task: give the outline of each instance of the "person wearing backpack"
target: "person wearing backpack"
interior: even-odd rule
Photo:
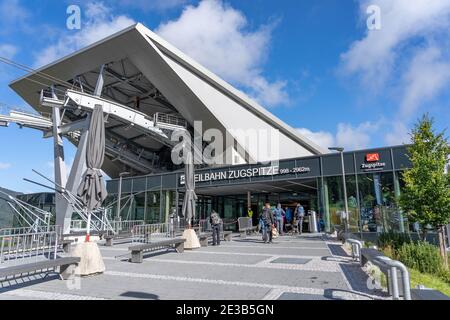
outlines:
[[[285,212],[282,208],[281,204],[280,203],[276,206],[278,207],[274,209],[274,217],[275,215],[277,229],[280,236],[283,235],[283,217],[285,213]]]
[[[305,211],[303,207],[300,203],[298,203],[296,208],[296,212],[297,224],[298,232],[301,236],[302,233],[303,225],[303,220],[305,215]]]
[[[222,222],[222,221],[218,213],[213,210],[212,211],[210,218],[211,229],[212,229],[213,246],[220,245],[220,225]]]
[[[263,235],[263,239],[265,243],[272,243],[272,238],[273,234],[272,233],[272,229],[274,222],[274,220],[271,208],[270,203],[266,203],[261,216],[262,223],[264,224]]]

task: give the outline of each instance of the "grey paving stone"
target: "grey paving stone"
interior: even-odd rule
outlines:
[[[135,273],[142,273],[160,275],[183,276],[188,276],[201,279],[219,279],[224,281],[237,282],[241,282],[262,283],[295,287],[325,288],[329,287],[346,289],[347,285],[340,272],[324,272],[304,270],[300,271],[296,270],[281,270],[277,271],[272,269],[262,270],[255,271],[255,270],[243,267],[237,267],[204,265],[178,264],[170,262],[154,261],[150,258],[145,260],[143,264],[133,264],[128,262],[118,261],[111,261],[108,266],[108,270],[115,271]]]
[[[365,280],[357,266],[353,266],[350,262],[335,259],[333,253],[340,254],[339,245],[329,247],[320,235],[304,235],[300,237],[294,236],[278,237],[273,244],[267,245],[262,243],[259,235],[242,240],[237,237],[231,242],[224,242],[218,247],[208,247],[179,254],[172,251],[162,250],[146,254],[143,264],[134,264],[127,261],[129,243],[118,244],[111,247],[100,246],[107,270],[105,274],[80,279],[76,282],[59,281],[55,275],[44,279],[36,279],[0,290],[0,299],[96,299],[179,300],[202,299],[227,300],[270,299],[335,299],[340,294],[345,298],[369,298],[366,291],[366,296],[353,294],[352,290],[363,291]]]
[[[270,262],[270,263],[277,264],[293,264],[302,265],[312,261],[312,259],[296,258],[279,258]]]

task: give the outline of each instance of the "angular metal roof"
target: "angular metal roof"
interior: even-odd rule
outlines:
[[[216,128],[225,133],[231,130],[244,130],[250,128],[258,130],[278,129],[280,133],[280,159],[326,153],[327,151],[310,141],[241,92],[190,58],[141,24],[136,24],[42,68],[11,83],[11,88],[36,110],[42,113],[50,113],[50,108],[41,104],[41,91],[54,86],[57,95],[63,100],[68,88],[89,94],[93,92],[102,65],[104,65],[104,85],[101,97],[106,100],[114,102],[151,119],[156,112],[185,119],[190,127],[196,121],[203,121],[203,129]],[[136,127],[131,119],[128,123],[112,117],[107,125],[107,133],[119,145],[126,147],[149,163],[155,163],[150,154],[159,155],[167,153],[162,142]],[[106,162],[106,172],[113,177],[123,169],[120,165],[115,168],[113,162],[121,163],[123,159],[110,157]],[[242,157],[256,161],[273,160],[247,149]],[[64,114],[67,121],[75,121],[83,114],[75,112]],[[234,136],[235,140],[242,149],[246,144],[242,137]],[[136,110],[136,100],[140,101]],[[146,173],[144,168],[140,173]]]

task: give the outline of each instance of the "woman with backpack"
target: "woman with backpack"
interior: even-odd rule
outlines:
[[[220,245],[220,225],[222,222],[222,221],[218,213],[213,210],[212,211],[210,218],[211,229],[212,229],[213,246]]]

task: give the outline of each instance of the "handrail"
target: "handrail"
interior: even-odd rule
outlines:
[[[361,250],[363,246],[362,242],[358,240],[354,239],[346,239],[345,241],[351,244],[352,252],[352,257],[353,259],[362,263]]]
[[[383,264],[390,268],[392,281],[392,285],[393,299],[395,300],[399,300],[398,280],[397,277],[397,268],[399,268],[402,274],[404,300],[411,300],[410,279],[408,270],[404,264],[399,261],[390,259],[389,257],[383,256],[379,256],[374,258],[374,262],[378,262],[379,264]]]

